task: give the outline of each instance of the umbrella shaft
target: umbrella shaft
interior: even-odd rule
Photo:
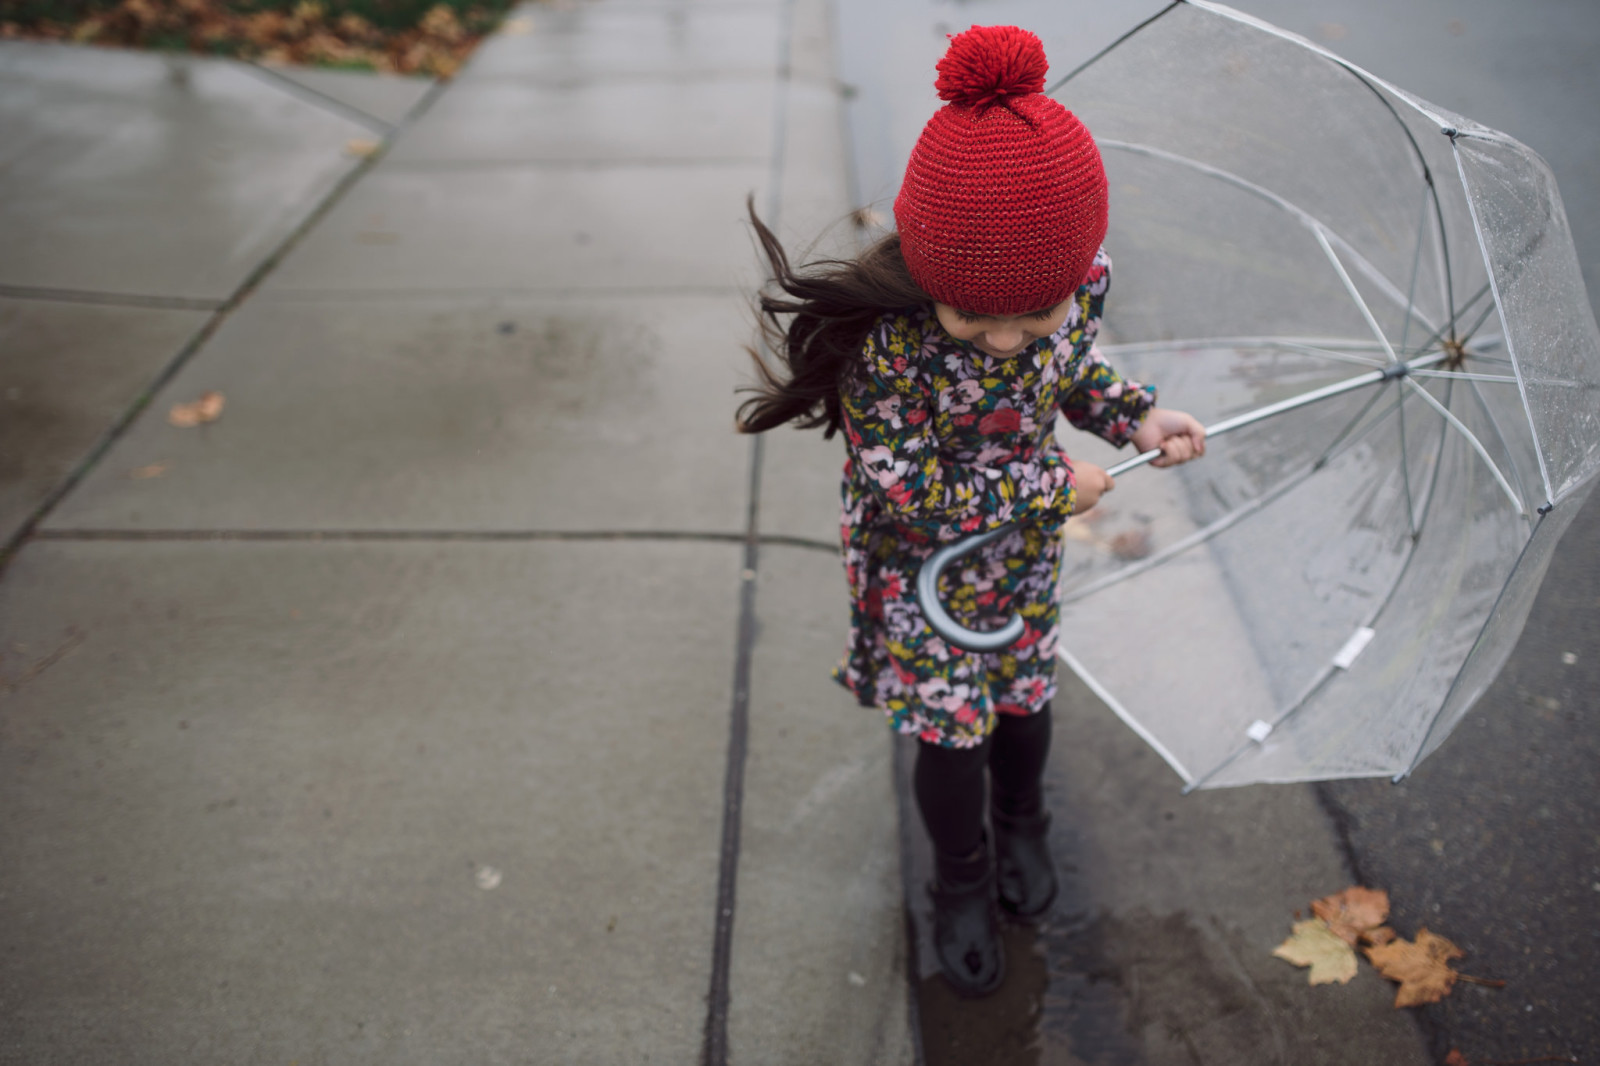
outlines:
[[[1397,373],[1395,369],[1376,370],[1218,422],[1206,428],[1207,438],[1214,437],[1304,406],[1393,378],[1441,362],[1448,356],[1438,351],[1403,364],[1404,370]],[[1151,449],[1113,466],[1106,471],[1109,476],[1116,477],[1162,456],[1160,449]]]

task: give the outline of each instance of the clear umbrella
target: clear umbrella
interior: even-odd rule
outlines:
[[[1125,376],[1159,383],[1164,401],[1193,412],[1219,434],[1200,463],[1126,479],[1090,514],[1071,523],[1062,586],[1061,658],[1194,787],[1405,774],[1440,744],[1493,679],[1516,643],[1553,550],[1600,469],[1600,342],[1553,177],[1540,157],[1514,140],[1414,97],[1305,40],[1218,4],[1179,0],[1050,90],[1095,132],[1111,182],[1114,279],[1101,348]],[[976,635],[951,624],[932,594],[938,572],[976,545],[965,541],[931,559],[919,591],[949,640],[966,647]],[[1080,433],[1064,440],[1074,457],[1114,463]]]

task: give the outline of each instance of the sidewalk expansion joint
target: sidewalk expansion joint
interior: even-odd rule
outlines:
[[[213,312],[223,307],[226,301],[218,298],[198,298],[103,292],[0,284],[0,298],[76,303],[161,310],[185,310]]]
[[[723,299],[731,295],[748,297],[748,288],[736,284],[720,285],[693,285],[557,287],[478,288],[399,288],[343,289],[324,287],[313,289],[275,288],[261,298],[280,302],[325,303],[342,303],[366,300],[378,301],[387,300],[455,302],[471,300],[527,299],[531,300],[616,299],[620,297],[657,298],[701,297]]]
[[[395,129],[395,125],[335,97],[294,80],[286,74],[272,67],[256,62],[247,62],[242,65],[259,79],[289,95],[295,96],[309,104],[354,122],[380,134],[387,135]]]
[[[37,541],[92,542],[192,542],[201,541],[274,543],[283,542],[454,542],[475,543],[559,541],[681,541],[745,545],[753,539],[749,533],[677,530],[573,530],[321,529],[71,529],[37,529],[31,538]],[[787,547],[839,555],[839,545],[806,537],[780,534],[755,534],[753,540],[760,546]]]
[[[709,987],[700,1066],[727,1066],[730,1060],[730,1021],[732,998],[733,941],[749,728],[753,652],[757,636],[756,595],[759,571],[761,478],[765,439],[759,433],[751,438],[743,580],[740,585],[735,661],[725,776],[721,841]],[[778,226],[782,207],[795,0],[780,0],[776,8],[779,17],[771,149],[765,209],[770,225]]]
[[[556,169],[583,170],[645,168],[718,169],[764,167],[767,161],[760,157],[736,155],[732,156],[624,156],[576,158],[420,159],[390,161],[387,170],[398,173],[440,173]]]

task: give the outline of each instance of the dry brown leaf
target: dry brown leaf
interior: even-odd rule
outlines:
[[[1109,545],[1111,551],[1119,559],[1130,561],[1142,559],[1150,555],[1152,550],[1151,539],[1147,530],[1141,528],[1124,530],[1111,537]]]
[[[1457,1049],[1452,1048],[1447,1055],[1444,1061],[1444,1066],[1470,1066],[1469,1060]]]
[[[222,393],[213,390],[203,393],[200,398],[189,403],[174,404],[168,415],[168,423],[179,428],[189,428],[214,421],[221,415],[225,404],[225,399]]]
[[[1389,913],[1389,899],[1386,892],[1357,885],[1315,901],[1311,905],[1313,914],[1327,922],[1330,929],[1348,944],[1354,946],[1363,932],[1382,925]]]
[[[1462,957],[1464,953],[1447,939],[1432,934],[1425,927],[1418,930],[1415,942],[1397,939],[1387,944],[1377,945],[1365,949],[1367,957],[1384,977],[1400,983],[1394,1006],[1398,1008],[1437,1002],[1450,993],[1459,975],[1447,965],[1450,959]]]
[[[426,34],[448,43],[454,43],[465,37],[465,32],[452,8],[445,4],[441,3],[431,8],[418,23],[419,28]]]
[[[1372,945],[1380,945],[1389,943],[1396,939],[1398,935],[1394,929],[1385,925],[1363,931],[1361,935],[1361,942]]]
[[[1293,924],[1291,937],[1274,949],[1273,955],[1299,966],[1310,966],[1309,983],[1315,985],[1335,982],[1345,984],[1355,976],[1358,966],[1356,957],[1350,945],[1333,933],[1321,918],[1314,918]]]
[[[350,155],[363,158],[373,156],[381,146],[381,141],[366,139],[350,139],[345,146],[345,151]]]

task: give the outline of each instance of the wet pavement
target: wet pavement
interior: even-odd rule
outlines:
[[[753,253],[742,213],[750,194],[789,232],[845,217],[850,209],[826,4],[754,2],[683,7],[620,2],[529,6],[450,84],[12,42],[0,44],[4,274],[0,278],[6,562],[0,589],[0,1062],[530,1062],[912,1061],[890,738],[826,678],[844,620],[831,518],[838,452],[797,435],[761,453],[731,430],[734,389],[747,376]],[[210,389],[227,397],[215,423],[179,430],[165,413]],[[757,528],[762,479],[774,512]]]
[[[929,965],[925,841],[898,781],[911,751],[827,679],[847,619],[835,551],[839,442],[782,430],[755,445],[729,432],[757,266],[741,212],[750,193],[793,249],[850,247],[849,211],[888,195],[933,100],[931,72],[945,35],[976,19],[1038,28],[1059,74],[1161,6],[1066,9],[1049,2],[593,1],[527,5],[451,84],[0,41],[0,532],[11,549],[0,583],[0,1062],[268,1062],[1391,1063],[1600,1055],[1592,997],[1600,919],[1592,713],[1600,578],[1592,522],[1574,524],[1513,662],[1460,731],[1407,782],[1225,790],[1181,798],[1168,768],[1073,678],[1064,678],[1049,789],[1064,896],[1044,924],[1007,927],[1011,976],[990,1000],[957,1001]],[[1320,39],[1399,84],[1526,139],[1554,166],[1592,284],[1600,221],[1592,180],[1595,21],[1580,4],[1544,4],[1537,20],[1494,9],[1259,0],[1249,10]],[[1428,923],[1467,948],[1466,971],[1509,980],[1505,991],[1464,987],[1438,1008],[1400,1013],[1369,968],[1347,987],[1314,989],[1270,952],[1308,902],[1358,878],[1390,889],[1402,928]],[[217,423],[176,430],[164,412],[210,388],[228,397]]]

